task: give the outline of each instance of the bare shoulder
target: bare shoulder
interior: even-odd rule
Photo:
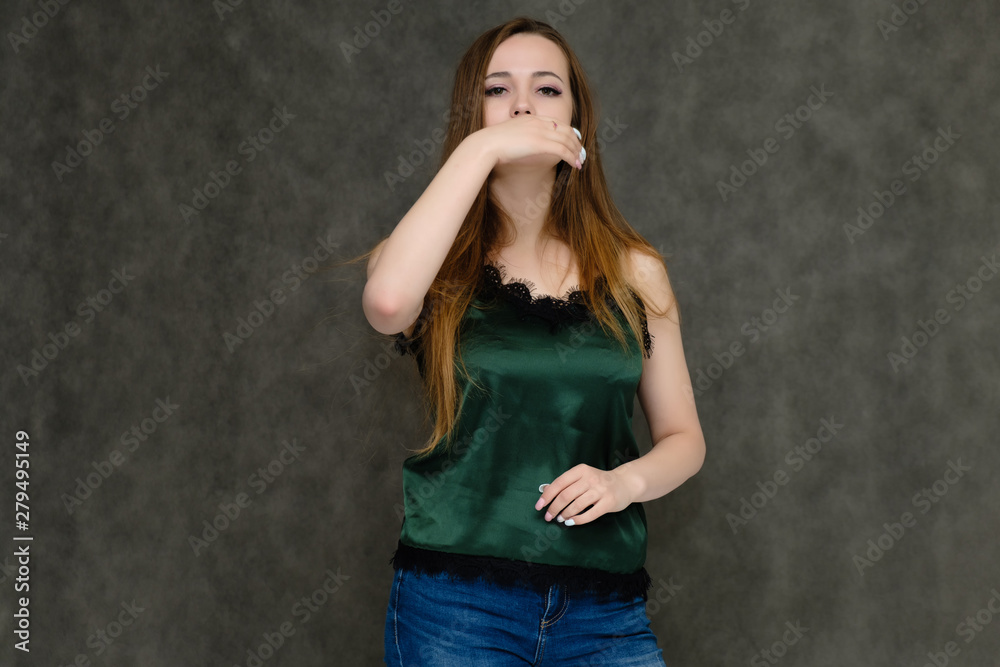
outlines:
[[[653,310],[660,312],[665,312],[673,308],[675,301],[675,296],[670,282],[665,264],[657,257],[651,255],[637,248],[631,248],[628,253],[624,267],[626,278],[637,290],[644,303],[650,304]]]

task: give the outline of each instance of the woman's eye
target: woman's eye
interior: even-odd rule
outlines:
[[[559,90],[549,86],[544,86],[538,90],[543,96],[557,96],[561,94]],[[498,96],[506,90],[500,86],[495,86],[486,89],[485,94],[487,96]]]

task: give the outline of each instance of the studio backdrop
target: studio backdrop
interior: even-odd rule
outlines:
[[[0,444],[0,665],[296,665],[378,665],[402,509],[401,464],[429,435],[416,367],[363,314],[364,262],[347,263],[390,233],[437,172],[455,66],[476,35],[517,15],[532,16],[560,29],[580,56],[599,104],[598,148],[616,203],[633,226],[664,254],[680,307],[684,348],[707,446],[704,468],[674,492],[648,504],[650,596],[646,609],[668,665],[1000,666],[998,375],[1000,49],[997,4],[983,0],[616,2],[597,0],[437,3],[396,0],[313,2],[16,0],[2,6],[0,251],[2,425]],[[634,427],[643,453],[651,443],[637,400]]]

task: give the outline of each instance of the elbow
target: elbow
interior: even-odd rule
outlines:
[[[689,478],[700,472],[704,464],[706,456],[706,443],[703,435],[700,429],[690,434],[688,441],[689,460],[691,465]]]
[[[408,314],[401,304],[398,296],[381,288],[370,279],[365,286],[362,297],[362,307],[367,320],[372,327],[381,334],[392,335],[405,330],[409,323],[404,321]]]

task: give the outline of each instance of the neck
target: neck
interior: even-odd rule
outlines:
[[[542,251],[540,245],[548,235],[544,227],[545,219],[550,207],[555,178],[555,169],[550,167],[538,169],[521,169],[505,171],[495,170],[490,179],[490,189],[497,201],[508,215],[513,223],[513,229],[509,230],[514,240],[510,246],[515,254],[536,254]]]

